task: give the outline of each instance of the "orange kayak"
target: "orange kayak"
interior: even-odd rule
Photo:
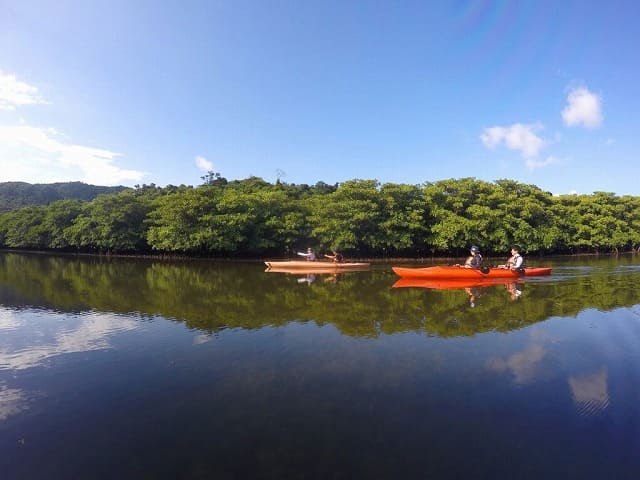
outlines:
[[[467,268],[455,266],[434,266],[432,267],[416,268],[392,267],[393,271],[401,277],[406,278],[448,279],[465,279],[469,280],[480,279],[502,278],[506,279],[513,278],[519,278],[523,276],[532,276],[551,275],[552,267],[525,268],[523,272],[497,268],[477,269]]]

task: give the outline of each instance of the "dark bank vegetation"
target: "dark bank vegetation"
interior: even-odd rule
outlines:
[[[68,199],[53,201],[45,205],[31,205],[0,214],[0,248],[50,250],[97,253],[162,254],[238,257],[289,256],[296,250],[310,246],[320,250],[336,248],[353,257],[407,256],[416,257],[464,254],[473,243],[487,253],[505,253],[511,244],[520,244],[527,254],[636,252],[640,246],[640,197],[620,196],[605,191],[591,194],[555,196],[534,186],[506,179],[488,182],[472,178],[452,179],[417,185],[381,183],[376,180],[353,180],[333,185],[320,182],[314,185],[271,183],[255,177],[230,182],[216,173],[209,172],[203,185],[158,187],[152,184],[100,195],[90,200]]]

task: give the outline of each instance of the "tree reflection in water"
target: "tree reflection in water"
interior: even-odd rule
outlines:
[[[507,331],[558,316],[573,316],[587,308],[606,310],[640,303],[640,290],[634,287],[640,279],[640,270],[613,266],[613,268],[587,267],[562,266],[554,269],[554,275],[541,281],[536,280],[463,289],[391,288],[400,282],[388,267],[381,266],[370,271],[323,275],[310,274],[304,276],[264,272],[260,262],[219,262],[208,260],[171,261],[1,253],[0,258],[0,281],[4,286],[2,294],[5,305],[30,305],[70,312],[93,310],[120,313],[136,313],[144,317],[158,315],[184,322],[190,327],[210,331],[231,327],[244,328],[259,328],[266,325],[282,325],[292,321],[312,321],[322,324],[334,324],[343,334],[371,337],[384,333],[419,331],[444,337],[476,334],[488,331]],[[299,283],[314,287],[306,289],[293,288]],[[604,263],[611,266],[611,260],[605,258]]]

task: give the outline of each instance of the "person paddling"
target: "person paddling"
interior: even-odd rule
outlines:
[[[478,247],[474,245],[470,250],[471,255],[466,259],[464,266],[466,268],[471,268],[480,269],[482,261],[482,256]]]
[[[323,256],[330,259],[335,263],[339,263],[343,261],[343,257],[341,253],[337,252],[336,250],[332,250],[332,254],[330,255],[326,254]]]
[[[520,247],[516,245],[511,247],[511,256],[504,265],[500,265],[499,268],[507,269],[522,272],[524,271],[524,258],[520,254]]]
[[[298,255],[305,257],[307,261],[315,261],[316,259],[315,253],[313,251],[309,246],[306,253],[304,252],[297,252],[297,256]]]

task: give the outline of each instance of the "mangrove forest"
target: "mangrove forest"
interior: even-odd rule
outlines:
[[[601,192],[555,196],[535,186],[504,179],[488,182],[473,178],[451,179],[414,185],[356,179],[332,185],[321,182],[311,185],[268,182],[258,177],[229,181],[217,173],[209,172],[200,186],[167,186],[143,185],[100,194],[91,199],[64,198],[41,204],[32,204],[0,213],[0,248],[72,252],[159,255],[183,255],[246,258],[265,256],[289,257],[297,250],[309,247],[322,251],[337,249],[352,257],[419,257],[464,254],[471,245],[477,245],[486,253],[504,254],[512,244],[519,244],[527,254],[611,253],[638,250],[640,246],[640,197]]]

